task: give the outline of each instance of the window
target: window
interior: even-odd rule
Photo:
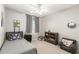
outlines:
[[[32,33],[35,33],[35,17],[32,17]]]
[[[27,22],[26,27],[27,25],[26,30],[26,32],[29,33],[38,33],[39,31],[39,17],[28,15],[27,16]]]

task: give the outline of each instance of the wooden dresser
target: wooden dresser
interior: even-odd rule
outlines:
[[[57,45],[58,43],[58,33],[49,32],[45,32],[45,39],[44,40],[50,43]]]

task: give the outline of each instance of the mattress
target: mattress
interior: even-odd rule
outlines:
[[[19,40],[10,41],[6,40],[0,52],[0,54],[36,54],[37,53],[37,49],[30,43],[26,41],[28,40],[23,39],[19,39]]]

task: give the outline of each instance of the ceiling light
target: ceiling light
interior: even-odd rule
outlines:
[[[46,9],[42,4],[31,4],[32,8],[30,11],[31,13],[35,13],[39,15],[45,14],[48,13],[47,7]]]

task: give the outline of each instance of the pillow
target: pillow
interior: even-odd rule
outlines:
[[[7,40],[12,41],[13,40],[22,39],[23,37],[23,32],[7,32],[6,35]]]
[[[6,38],[10,41],[18,39],[17,38],[17,37],[16,33],[10,32],[8,33],[7,34],[8,37]]]
[[[73,41],[64,39],[62,39],[63,44],[68,47],[73,43]]]

